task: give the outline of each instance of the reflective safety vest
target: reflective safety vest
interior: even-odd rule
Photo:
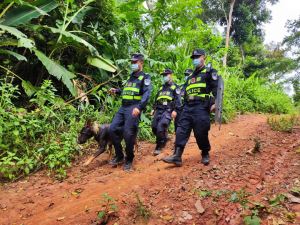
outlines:
[[[207,93],[207,85],[205,80],[206,70],[202,70],[198,75],[194,76],[190,76],[187,81],[187,85],[185,89],[187,100],[193,100],[204,99],[209,96],[209,93]]]
[[[168,105],[169,102],[173,101],[175,97],[174,94],[174,90],[176,89],[176,85],[173,85],[169,86],[163,90],[163,88],[162,86],[159,90],[159,93],[158,93],[156,101],[159,103],[163,104],[164,105]]]
[[[122,94],[122,99],[125,100],[140,100],[142,99],[141,90],[142,86],[142,82],[144,77],[143,75],[140,75],[138,78],[132,81],[130,81],[130,77],[127,81],[124,88],[123,87]]]

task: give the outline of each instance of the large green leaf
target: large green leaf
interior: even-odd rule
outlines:
[[[59,33],[63,35],[64,36],[68,37],[77,42],[87,47],[91,53],[93,55],[94,55],[98,56],[99,54],[96,48],[82,38],[67,31],[62,31],[59,29],[52,27],[45,26],[45,28],[51,29],[50,30],[54,33]]]
[[[74,97],[76,95],[76,91],[73,84],[71,79],[76,77],[75,76],[72,72],[71,72],[66,69],[62,66],[49,58],[41,52],[36,49],[33,49],[33,50],[38,58],[46,68],[50,74],[56,77],[57,79],[62,81]]]
[[[21,24],[25,24],[29,22],[29,21],[42,15],[47,15],[47,12],[49,12],[54,9],[58,6],[58,4],[56,0],[38,0],[30,4],[25,4],[21,6],[11,10],[7,12],[2,23],[3,24],[9,26],[17,26]]]
[[[0,24],[0,29],[1,29],[9,33],[14,36],[18,39],[18,47],[23,47],[28,48],[30,49],[34,47],[34,42],[32,40],[28,39],[26,35],[17,29],[13,27]]]
[[[92,13],[92,12],[96,12],[97,10],[97,9],[93,7],[88,6],[86,7],[81,11],[72,19],[72,23],[73,23],[77,24],[82,25],[82,24],[84,20],[83,20],[85,16]]]
[[[24,90],[28,97],[31,97],[37,90],[38,89],[34,86],[28,81],[22,80],[22,86]]]
[[[7,39],[1,40],[0,44],[0,48],[2,46],[18,46],[18,41],[16,39],[8,38]]]
[[[117,69],[117,67],[112,64],[109,60],[102,58],[104,57],[98,56],[96,57],[89,57],[87,58],[87,62],[91,65],[95,66],[95,67],[103,69],[110,72],[115,72]]]
[[[27,61],[27,58],[22,55],[19,54],[15,52],[8,50],[0,49],[0,54],[4,54],[11,55],[18,59],[18,60],[22,60]]]

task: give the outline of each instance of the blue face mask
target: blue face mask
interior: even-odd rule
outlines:
[[[166,76],[164,76],[163,79],[163,83],[165,84],[169,82],[170,81],[170,77]]]
[[[189,75],[187,75],[186,77],[185,75],[185,79],[184,77],[185,81],[188,79]]]
[[[136,72],[139,68],[138,64],[131,64],[131,70],[135,72]]]
[[[194,60],[193,58],[193,63],[194,67],[199,67],[201,63],[201,62],[200,58],[195,58]]]

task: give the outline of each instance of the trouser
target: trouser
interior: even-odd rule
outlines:
[[[138,126],[140,118],[140,116],[134,117],[132,115],[133,108],[137,107],[137,105],[131,105],[127,106],[121,106],[119,110],[115,115],[111,124],[109,132],[111,136],[113,145],[115,149],[115,151],[116,157],[120,159],[124,157],[124,155],[122,149],[121,141],[123,136],[125,141],[126,146],[125,148],[126,156],[126,160],[128,161],[132,161],[134,157],[134,143],[135,145],[138,130]],[[124,127],[121,130],[120,127]]]
[[[196,139],[198,147],[202,150],[202,154],[208,153],[211,148],[210,143],[208,137],[208,132],[210,129],[210,119],[208,110],[204,108],[200,105],[185,105],[178,123],[178,127],[176,131],[176,135],[175,146],[177,147],[184,148],[190,136],[192,129]]]
[[[168,134],[168,130],[171,120],[171,114],[170,110],[166,109],[157,109],[154,115],[152,122],[152,130],[154,134],[156,137],[156,144],[163,146],[167,141]]]
[[[175,133],[178,127],[178,125],[182,112],[182,108],[181,110],[177,110],[177,115],[174,122],[175,129]]]

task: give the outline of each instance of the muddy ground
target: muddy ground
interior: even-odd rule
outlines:
[[[300,129],[296,129],[291,133],[272,131],[267,124],[265,115],[240,115],[232,122],[222,126],[220,131],[213,124],[210,134],[212,148],[211,155],[211,163],[208,167],[200,164],[200,153],[197,147],[194,137],[191,137],[184,153],[183,159],[184,163],[182,167],[174,167],[164,163],[160,159],[172,151],[172,141],[169,142],[162,155],[155,157],[151,155],[155,145],[142,141],[135,159],[133,172],[123,172],[122,167],[112,168],[107,164],[108,154],[104,154],[87,167],[82,165],[87,155],[80,157],[68,171],[68,178],[61,182],[47,176],[46,171],[41,171],[15,183],[2,184],[0,190],[0,225],[17,224],[46,224],[100,224],[105,220],[110,224],[126,225],[137,224],[183,224],[216,225],[229,224],[233,225],[244,224],[244,219],[254,225],[260,220],[260,224],[278,225],[283,224],[300,224]],[[100,211],[100,218],[96,217]]]

